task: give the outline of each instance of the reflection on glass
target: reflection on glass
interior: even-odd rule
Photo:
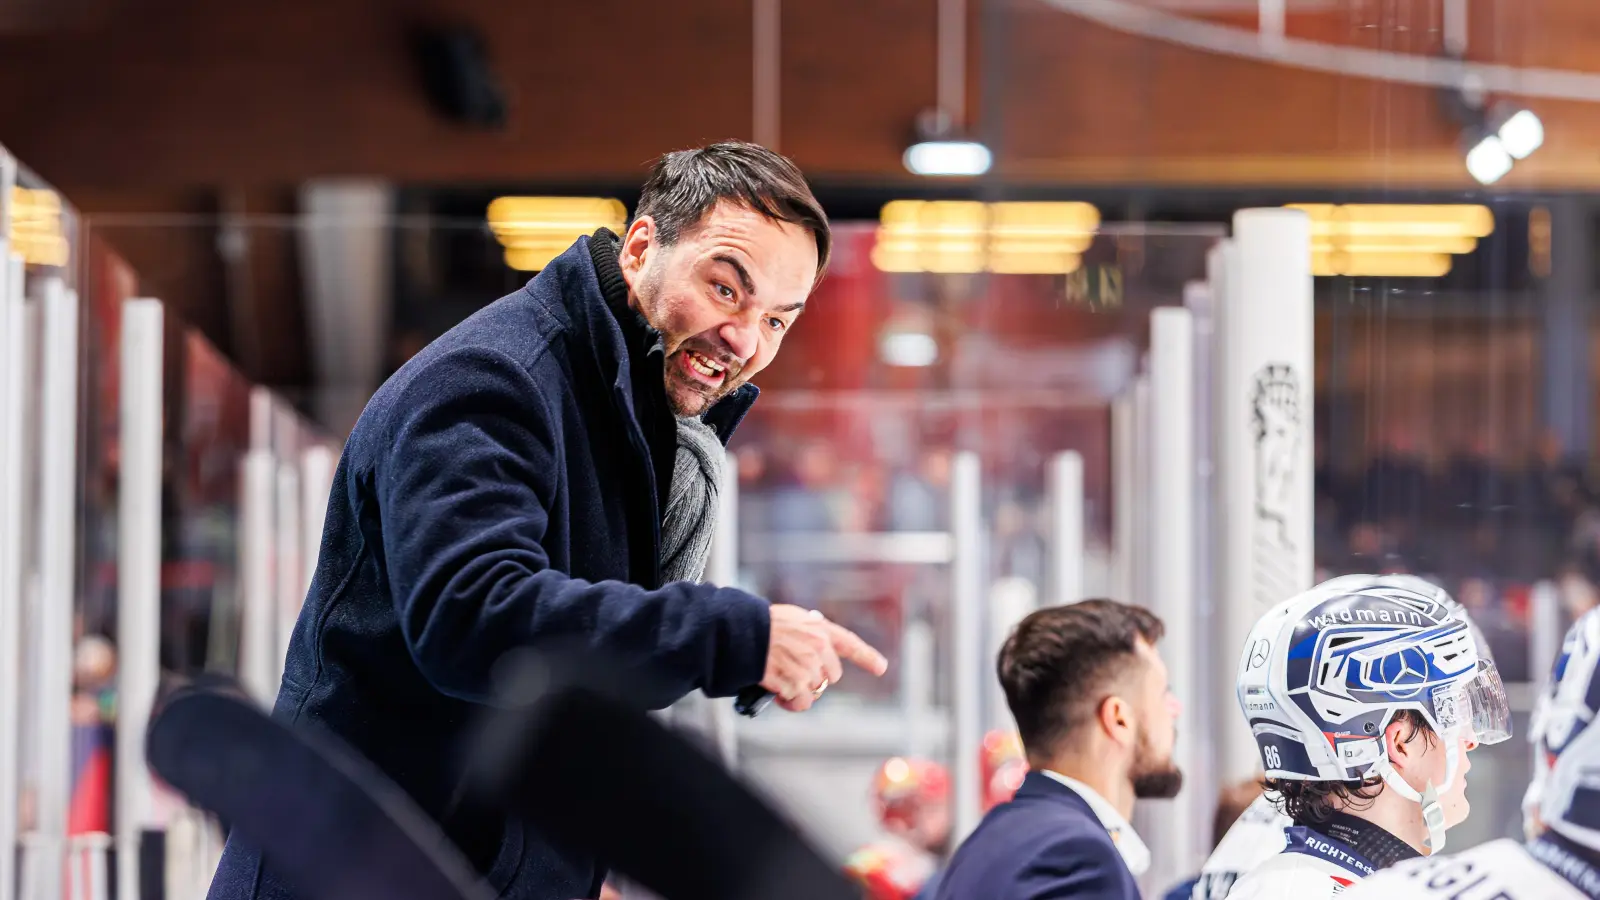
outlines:
[[[1513,740],[1475,751],[1468,783],[1473,815],[1450,835],[1451,846],[1466,847],[1490,839],[1521,835],[1519,801],[1531,773],[1526,728],[1530,699],[1550,660],[1538,660],[1541,621],[1559,630],[1597,602],[1595,584],[1600,578],[1600,493],[1586,465],[1593,447],[1563,441],[1544,394],[1553,389],[1547,356],[1560,352],[1543,317],[1562,298],[1534,258],[1532,214],[1509,204],[1495,204],[1493,231],[1479,238],[1473,252],[1455,256],[1449,278],[1318,279],[1316,304],[1317,424],[1316,519],[1318,576],[1351,572],[1408,572],[1441,584],[1461,602],[1484,633],[1517,714]]]
[[[168,380],[168,459],[163,498],[164,540],[162,582],[162,668],[186,676],[208,670],[237,677],[241,616],[238,571],[241,524],[241,472],[250,443],[250,383],[198,331],[186,327],[170,330],[169,368],[181,376]]]
[[[1484,632],[1507,682],[1528,682],[1541,674],[1530,671],[1530,606],[1535,584],[1559,581],[1569,603],[1584,606],[1599,558],[1588,538],[1596,494],[1578,458],[1536,422],[1537,335],[1525,301],[1481,295],[1404,289],[1396,285],[1353,280],[1318,298],[1318,455],[1316,490],[1318,567],[1324,572],[1410,572],[1440,583],[1465,605]]]
[[[112,762],[115,739],[117,652],[118,507],[121,315],[123,302],[136,294],[138,280],[129,266],[97,235],[88,234],[85,239],[81,267],[84,351],[81,355],[80,390],[85,400],[78,425],[84,461],[80,486],[82,562],[73,635],[73,690],[70,713],[72,732],[72,795],[68,831],[71,836],[110,832],[114,791]]]
[[[1058,275],[940,274],[892,271],[874,251],[879,233],[873,225],[846,223],[836,227],[834,263],[774,364],[758,378],[764,393],[734,441],[739,467],[741,577],[747,586],[774,601],[814,606],[884,651],[895,674],[882,680],[847,676],[828,704],[904,704],[902,654],[908,622],[926,623],[937,637],[929,681],[936,707],[950,702],[950,668],[951,590],[949,565],[923,558],[921,536],[949,531],[951,466],[955,453],[974,450],[981,463],[984,594],[1024,584],[1046,603],[1050,553],[1046,469],[1056,452],[1075,449],[1084,457],[1088,561],[1084,590],[1106,593],[1111,539],[1110,402],[1130,386],[1147,341],[1147,315],[1156,306],[1182,304],[1184,283],[1204,278],[1206,254],[1220,232],[1111,228],[1082,236],[1082,263]]]
[[[84,393],[81,336],[87,316],[70,314],[78,299],[80,246],[77,213],[50,186],[25,167],[18,166],[15,186],[4,185],[12,245],[25,253],[23,293],[27,303],[25,351],[24,504],[21,535],[22,627],[18,823],[24,844],[22,877],[46,892],[59,887],[61,872],[49,863],[74,822],[70,806],[77,774],[71,766],[73,621],[82,596],[81,571],[73,571],[81,558],[51,543],[62,539],[74,544],[84,528],[76,502],[44,493],[47,485],[69,484],[74,494],[82,489],[80,469],[68,472],[66,480],[48,477],[79,461],[70,449],[46,449],[46,442],[66,436],[63,416],[82,418]],[[57,379],[78,378],[78,397],[45,405],[46,369],[52,349],[63,355],[51,370]],[[54,333],[46,328],[45,302],[54,303],[56,321],[64,326]],[[92,731],[97,713],[79,704],[80,718]],[[80,333],[63,327],[75,317]],[[67,579],[80,582],[75,593],[67,586]],[[46,596],[53,589],[62,596]]]
[[[19,449],[23,472],[21,521],[25,524],[15,537],[20,562],[21,618],[20,694],[18,828],[24,836],[38,827],[37,783],[39,772],[37,747],[33,738],[40,726],[39,682],[40,646],[31,638],[39,629],[38,598],[41,579],[37,524],[41,518],[39,484],[39,435],[41,414],[40,377],[43,324],[38,305],[30,293],[25,316],[24,362],[24,416],[22,433],[25,437]]]

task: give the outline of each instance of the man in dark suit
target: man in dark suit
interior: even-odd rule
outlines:
[[[883,656],[819,614],[700,581],[710,544],[725,444],[757,395],[750,379],[771,362],[826,267],[831,235],[823,212],[791,161],[753,144],[729,143],[664,155],[653,168],[630,225],[620,237],[606,230],[581,238],[522,289],[491,304],[412,357],[375,393],[352,432],[337,468],[313,582],[293,634],[274,714],[287,722],[327,729],[374,763],[440,824],[502,899],[553,900],[598,896],[606,872],[602,861],[557,846],[515,815],[461,797],[465,737],[495,693],[505,654],[542,642],[571,643],[649,678],[642,706],[665,707],[692,691],[726,697],[759,683],[791,711],[805,710],[841,673],[841,659],[882,675]],[[253,847],[231,839],[211,888],[211,900],[285,900],[295,893]]]
[[[1147,610],[1106,600],[1091,600],[1034,612],[1019,624],[999,652],[998,675],[1027,753],[1031,770],[1012,800],[993,809],[957,851],[938,884],[937,900],[1139,900],[1136,878],[1149,865],[1149,851],[1129,824],[1135,798],[1171,798],[1181,789],[1182,777],[1172,760],[1178,706],[1169,689],[1167,669],[1153,647],[1165,631],[1161,621]]]

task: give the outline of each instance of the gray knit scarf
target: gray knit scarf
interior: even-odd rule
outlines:
[[[678,446],[664,519],[661,566],[665,581],[700,581],[704,576],[714,533],[720,492],[726,460],[724,447],[714,430],[697,417],[678,417],[677,422],[677,438]]]
[[[726,457],[724,447],[714,431],[698,417],[677,418],[677,450],[664,520],[661,564],[665,581],[701,581],[707,564],[713,536]],[[699,742],[709,756],[718,754],[716,718],[709,699],[702,694],[692,693],[680,698],[669,708],[651,713]],[[656,895],[616,875],[610,880],[626,900],[658,900]]]
[[[724,447],[714,430],[697,417],[677,417],[677,451],[664,519],[661,566],[665,582],[702,580],[710,552],[726,458]],[[715,718],[708,699],[695,693],[684,696],[667,709],[652,714],[688,733],[711,755],[718,753]],[[626,900],[657,900],[656,895],[616,875],[610,880]]]

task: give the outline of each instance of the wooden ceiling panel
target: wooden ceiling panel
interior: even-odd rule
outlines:
[[[536,5],[514,0],[292,0],[244,5],[194,0],[140,0],[112,26],[0,38],[0,141],[61,187],[130,190],[290,184],[322,176],[370,175],[402,182],[636,182],[646,162],[663,150],[752,134],[752,0],[696,0],[667,5],[618,0]],[[1458,128],[1442,113],[1435,90],[1204,52],[1114,31],[1033,0],[971,0],[968,99],[984,134],[995,141],[1000,173],[1023,182],[1472,186],[1463,169]],[[782,4],[781,145],[816,179],[910,180],[899,163],[917,115],[935,101],[936,0],[811,0]],[[480,31],[511,106],[504,131],[480,131],[447,121],[428,105],[408,43],[408,26],[420,21],[469,24]],[[1550,64],[1588,64],[1580,48],[1600,46],[1599,14],[1579,0],[1470,2],[1471,52]],[[1357,0],[1290,9],[1290,36],[1407,52],[1427,52],[1437,38],[1437,3]],[[1532,100],[1548,131],[1546,146],[1505,180],[1508,187],[1600,187],[1600,104]],[[1225,8],[1202,12],[1212,21],[1252,26],[1255,13]]]
[[[399,179],[632,176],[660,149],[750,133],[750,11],[744,0],[698,0],[690,7],[611,0],[532,6],[512,0],[462,0],[425,12],[429,20],[472,23],[481,29],[496,73],[507,87],[513,114],[504,132],[476,132],[448,122],[428,109],[408,44],[407,25],[384,0],[283,0],[268,4],[172,3],[153,14],[119,23],[117,41],[72,34],[0,42],[0,82],[29,88],[0,93],[0,139],[63,183],[279,181],[316,175],[379,174]]]
[[[1358,79],[1346,79],[1244,59],[1217,56],[1124,34],[1047,10],[1020,12],[1012,26],[1012,51],[1004,65],[1010,67],[1011,80],[1034,87],[1007,95],[1008,157],[1022,162],[1088,156],[1177,157],[1248,151],[1262,155],[1302,155],[1434,147],[1454,138],[1430,90]]]
[[[936,104],[936,9],[929,0],[808,0],[783,4],[782,121],[779,147],[804,167],[824,169],[842,175],[898,172],[902,154],[913,135],[917,114]],[[969,99],[976,100],[976,92],[969,90]]]

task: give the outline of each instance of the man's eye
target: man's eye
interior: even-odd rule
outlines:
[[[718,283],[715,287],[716,292],[725,299],[733,299],[736,295],[734,290],[727,285]]]
[[[768,320],[769,327],[776,332],[780,332],[786,327],[786,323],[781,318],[771,317]]]

